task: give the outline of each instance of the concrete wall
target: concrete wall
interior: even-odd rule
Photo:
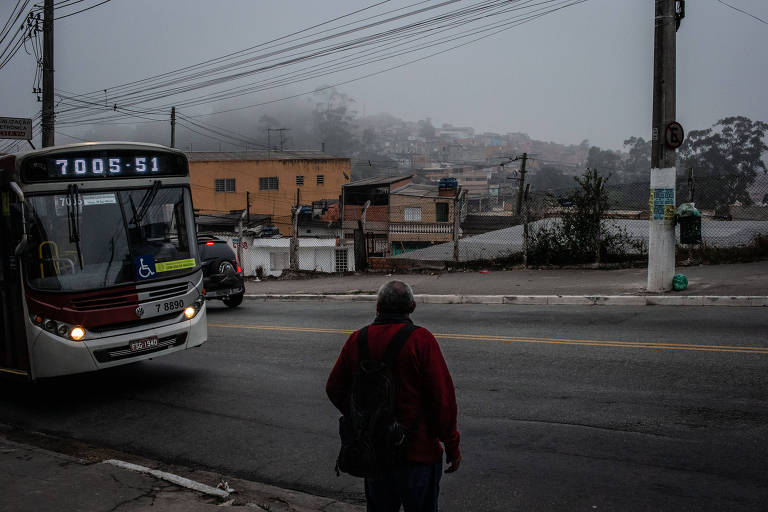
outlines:
[[[240,264],[245,276],[258,276],[257,268],[261,267],[263,276],[280,276],[284,270],[289,268],[290,258],[289,250],[290,244],[290,238],[256,238],[244,237],[245,244],[241,250],[241,259]],[[336,265],[336,250],[344,250],[347,254],[347,271],[354,271],[354,250],[351,244],[336,246],[336,239],[299,238],[299,270],[333,273],[337,272]],[[220,238],[227,240],[232,247],[236,247],[232,236],[220,236]],[[274,262],[277,268],[272,268]]]

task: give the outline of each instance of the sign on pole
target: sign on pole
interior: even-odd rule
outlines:
[[[0,117],[0,139],[13,139],[32,140],[32,119],[24,118],[18,118]]]

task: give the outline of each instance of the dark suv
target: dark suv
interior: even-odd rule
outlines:
[[[199,253],[204,277],[205,299],[221,299],[227,307],[234,308],[242,302],[245,289],[243,277],[234,251],[227,242],[211,235],[198,235],[198,242]]]

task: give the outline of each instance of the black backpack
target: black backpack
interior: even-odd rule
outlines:
[[[373,479],[380,478],[388,474],[400,463],[405,461],[407,446],[407,429],[398,423],[395,414],[395,384],[392,374],[399,352],[417,326],[407,322],[394,336],[387,347],[382,361],[372,360],[368,344],[367,326],[360,331],[357,338],[359,359],[359,367],[354,377],[348,399],[348,414],[340,418],[339,430],[341,441],[341,447],[335,468],[338,476],[340,471],[354,476]]]

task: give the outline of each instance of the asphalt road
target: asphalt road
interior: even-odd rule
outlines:
[[[459,472],[442,477],[442,511],[577,510],[764,510],[768,499],[768,314],[764,308],[570,307],[419,305],[413,320],[436,333],[457,386],[464,461]],[[372,319],[372,304],[247,302],[232,312],[215,305],[209,309],[210,339],[202,348],[106,372],[43,381],[29,387],[1,382],[0,421],[174,463],[215,470],[226,474],[354,501],[362,500],[360,481],[332,472],[338,445],[336,427],[338,414],[324,396],[324,381],[348,333]]]

